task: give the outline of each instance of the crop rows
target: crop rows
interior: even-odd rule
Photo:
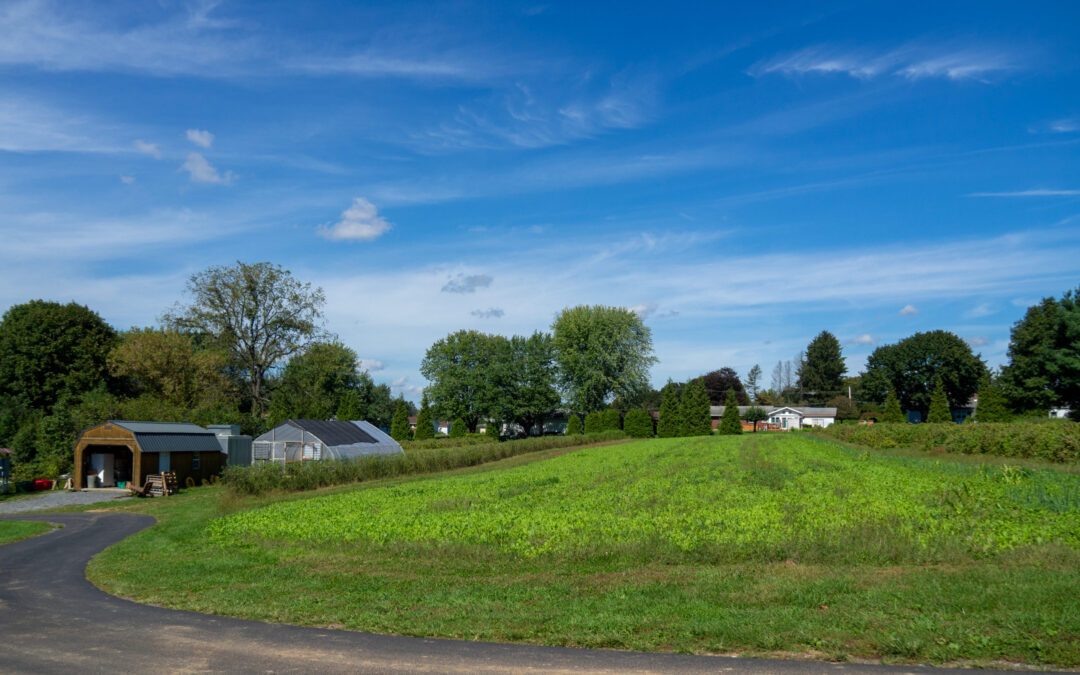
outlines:
[[[1059,472],[968,466],[945,462],[874,455],[804,438],[771,436],[762,438],[667,439],[588,449],[510,470],[426,479],[393,486],[281,503],[219,519],[209,526],[216,541],[269,539],[302,542],[357,542],[380,545],[482,546],[525,558],[550,554],[577,555],[703,556],[718,560],[776,560],[872,562],[930,561],[993,555],[1020,547],[1051,543],[1080,550],[1080,477]]]

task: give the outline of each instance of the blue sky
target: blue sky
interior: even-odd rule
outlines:
[[[420,359],[431,342],[460,327],[509,334],[547,328],[560,308],[589,302],[635,308],[654,332],[654,385],[729,365],[741,372],[791,358],[824,328],[838,335],[853,373],[875,347],[923,330],[948,329],[967,339],[992,366],[1002,364],[1011,326],[1035,300],[1078,286],[1080,274],[1080,5],[1073,3],[693,3],[180,3],[69,3],[0,1],[0,309],[38,297],[87,304],[116,327],[152,325],[182,294],[186,278],[209,265],[270,260],[327,291],[326,325],[362,356],[375,377],[418,399]]]

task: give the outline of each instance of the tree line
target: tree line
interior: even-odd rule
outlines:
[[[358,365],[357,354],[322,327],[323,291],[294,279],[289,272],[269,263],[238,264],[210,268],[192,276],[186,285],[187,299],[164,313],[160,326],[117,331],[87,306],[36,300],[10,307],[0,320],[0,445],[13,449],[16,468],[25,475],[56,475],[71,469],[73,443],[81,430],[107,419],[237,423],[245,433],[257,435],[287,418],[364,419],[388,428],[395,408],[409,404],[392,398],[389,385],[376,383]]]

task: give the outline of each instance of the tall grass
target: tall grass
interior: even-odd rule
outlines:
[[[399,476],[435,472],[487,463],[514,456],[554,449],[588,445],[627,438],[622,431],[608,431],[581,436],[544,436],[498,443],[490,441],[471,442],[464,445],[426,447],[427,442],[418,449],[409,449],[402,455],[369,457],[360,459],[326,460],[290,463],[262,462],[242,467],[229,467],[225,470],[223,478],[227,490],[233,494],[258,496],[277,491],[293,492]],[[470,441],[478,437],[467,437],[459,440]]]
[[[1009,423],[913,424],[833,425],[825,429],[813,429],[815,434],[873,448],[911,447],[926,450],[937,450],[961,454],[982,454],[1041,459],[1057,462],[1080,462],[1080,424],[1069,421],[1056,421],[1052,423],[1016,422]]]

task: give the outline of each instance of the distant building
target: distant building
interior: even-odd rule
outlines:
[[[1071,412],[1071,408],[1061,407],[1058,407],[1049,409],[1049,417],[1055,419],[1065,419],[1069,418]]]
[[[400,444],[378,428],[366,421],[330,421],[289,419],[253,440],[253,461],[275,461],[286,463],[325,459],[348,459],[372,455],[387,455],[404,454]]]
[[[766,422],[773,428],[783,430],[796,429],[806,427],[829,427],[836,421],[837,409],[833,407],[785,406],[756,406],[765,410],[769,416]],[[726,406],[711,406],[710,411],[713,428],[717,428],[725,410]],[[751,424],[745,421],[746,411],[755,406],[738,406],[740,417],[745,426]],[[744,428],[752,428],[751,425]]]

